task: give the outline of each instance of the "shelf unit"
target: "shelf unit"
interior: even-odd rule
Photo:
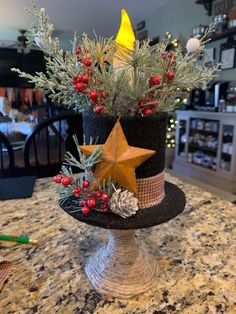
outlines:
[[[231,192],[232,193],[236,193],[236,113],[198,112],[200,111],[179,111],[176,112],[177,118],[176,141],[175,159],[173,165],[174,170],[181,173],[198,179]]]
[[[217,35],[217,33],[210,36],[211,41],[210,42],[216,41],[227,37],[236,35],[236,27],[234,27],[232,28],[227,30],[222,33],[218,33]]]

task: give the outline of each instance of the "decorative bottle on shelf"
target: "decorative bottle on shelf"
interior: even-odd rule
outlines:
[[[226,112],[226,103],[225,99],[221,98],[219,101],[218,107],[218,111],[221,112]]]

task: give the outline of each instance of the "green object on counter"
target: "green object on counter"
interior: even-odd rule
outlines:
[[[0,242],[1,240],[4,241],[8,241],[27,244],[39,245],[39,241],[37,240],[33,240],[28,237],[18,236],[20,237],[10,235],[6,235],[0,234]]]

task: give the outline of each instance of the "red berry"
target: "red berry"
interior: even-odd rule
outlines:
[[[85,84],[88,84],[89,80],[89,76],[87,74],[83,74],[81,77],[81,82]]]
[[[82,206],[83,206],[87,205],[87,201],[86,200],[82,200],[79,205]]]
[[[173,52],[169,52],[168,55],[169,58],[171,59],[173,56]]]
[[[90,186],[90,182],[87,180],[83,180],[82,184],[83,188],[88,188]]]
[[[82,191],[80,187],[78,187],[74,189],[72,193],[74,196],[78,198],[81,194]]]
[[[106,206],[104,206],[103,208],[102,206],[103,212],[108,212],[109,210],[110,209]]]
[[[97,199],[98,198],[101,196],[101,193],[98,191],[94,191],[94,195]]]
[[[84,90],[84,85],[82,83],[78,82],[76,84],[76,88],[79,92],[83,92]]]
[[[68,177],[63,177],[61,180],[61,182],[63,186],[67,186],[71,184],[72,180],[72,178]]]
[[[87,193],[87,197],[90,198],[92,197],[92,194],[91,193]]]
[[[143,114],[146,115],[152,115],[153,113],[152,109],[148,108],[146,108],[143,110]]]
[[[89,95],[91,100],[95,102],[97,101],[98,95],[97,91],[96,90],[92,90]]]
[[[168,80],[173,80],[175,77],[175,72],[174,72],[170,70],[168,70],[166,74]]]
[[[162,58],[165,59],[167,58],[168,53],[167,52],[163,52],[162,54]]]
[[[149,81],[150,85],[160,85],[161,81],[161,76],[157,75],[152,75],[151,77],[150,75]]]
[[[56,175],[54,178],[54,182],[58,184],[61,183],[62,178],[61,175]]]
[[[106,193],[102,193],[100,197],[103,202],[104,200],[104,202],[108,200],[108,195]]]
[[[138,104],[141,108],[144,104],[145,106],[146,100],[147,99],[141,99],[138,101]]]
[[[96,207],[96,200],[94,199],[91,199],[87,200],[87,206],[88,208],[92,208]]]
[[[98,104],[103,107],[104,105],[105,107],[105,102],[103,101],[102,101]]]
[[[83,61],[83,63],[84,65],[89,67],[90,65],[91,67],[92,61],[90,58],[85,58]]]
[[[176,61],[173,59],[172,58],[171,63],[172,65],[176,65]]]
[[[90,213],[90,209],[86,206],[84,206],[82,210],[82,212],[84,215],[88,215]]]
[[[101,95],[101,97],[105,99],[106,98],[108,97],[108,92],[106,90],[102,90]]]
[[[158,103],[158,99],[154,98],[155,99],[150,100],[150,107],[153,108],[157,107]]]
[[[101,106],[96,106],[93,110],[95,113],[100,114],[102,111],[103,107]]]
[[[79,46],[77,46],[75,54],[76,53],[78,56],[81,52],[81,47]]]
[[[80,78],[78,76],[74,76],[72,80],[72,81],[75,86],[77,82],[78,83],[80,80]]]

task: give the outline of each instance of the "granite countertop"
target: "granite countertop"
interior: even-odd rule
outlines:
[[[173,177],[167,175],[167,179],[176,184],[185,191],[187,198],[187,205],[184,212],[174,219],[162,225],[137,231],[137,240],[143,245],[156,257],[160,267],[160,275],[156,288],[144,294],[128,300],[123,300],[103,297],[92,288],[84,272],[85,261],[106,238],[106,230],[86,225],[75,220],[60,209],[57,204],[51,179],[38,179],[32,199],[2,201],[0,205],[1,211],[0,229],[1,233],[12,234],[19,234],[26,231],[32,238],[41,240],[40,248],[0,242],[0,258],[14,263],[14,267],[10,277],[0,292],[0,314],[7,314],[13,313],[22,314],[44,313],[87,314],[193,314],[236,313],[236,207],[194,186],[184,183]]]

